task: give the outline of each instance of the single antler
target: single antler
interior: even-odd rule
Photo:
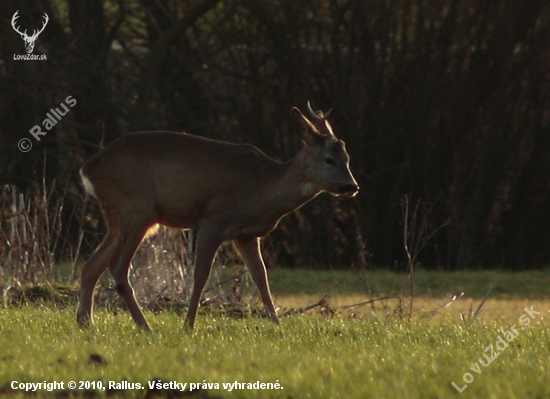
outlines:
[[[13,16],[12,19],[11,23],[14,30],[18,33],[24,38],[24,36],[27,36],[25,30],[25,33],[21,32],[15,24],[18,17],[18,9]]]
[[[46,14],[42,17],[46,19],[44,20],[42,28],[37,32],[35,31],[34,35],[33,33],[33,38],[36,38],[45,28],[49,20],[49,18],[47,14],[45,13]]]
[[[311,106],[310,101],[308,101],[307,106],[309,112],[313,118],[318,119],[324,120],[329,116],[332,111],[332,109],[325,113],[319,110],[318,111],[314,111]]]
[[[318,111],[314,111],[311,106],[310,102],[308,100],[307,108],[312,118],[311,120],[306,117],[297,107],[292,108],[291,112],[297,112],[306,124],[311,132],[316,134],[324,139],[336,140],[336,136],[334,135],[333,130],[330,124],[326,118],[328,117],[332,110],[332,109],[325,113],[319,110]]]

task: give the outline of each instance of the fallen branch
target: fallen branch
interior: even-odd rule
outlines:
[[[464,292],[460,292],[462,293],[452,295],[452,297],[444,304],[435,309],[428,312],[426,313],[429,313],[429,316],[433,317],[439,313],[444,309],[456,302],[459,299],[463,296],[464,296]]]
[[[490,285],[487,292],[479,305],[474,313],[470,316],[468,320],[465,320],[467,324],[471,324],[480,313],[481,315],[482,308],[486,300],[487,300],[493,289],[500,279],[500,277],[497,277]],[[465,319],[461,313],[461,316],[463,320]]]
[[[330,307],[327,300],[330,296],[326,295],[325,296],[315,303],[302,308],[295,309],[291,309],[279,315],[279,317],[283,317],[295,314],[301,314],[318,307],[329,308],[331,308]]]
[[[398,296],[384,296],[386,297],[382,297],[369,300],[350,305],[345,305],[337,307],[338,308],[343,309],[347,309],[354,308],[362,306],[373,303],[378,301],[390,299],[400,299],[400,297]]]
[[[214,285],[212,285],[207,288],[203,291],[203,294],[213,290],[226,283],[230,281],[234,280],[238,278],[247,272],[247,270],[245,269],[243,270],[237,274],[227,278],[221,281]]]

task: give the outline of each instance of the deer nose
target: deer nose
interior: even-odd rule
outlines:
[[[351,183],[340,187],[340,193],[342,194],[346,194],[350,196],[353,196],[357,194],[359,190],[359,186],[356,184]]]

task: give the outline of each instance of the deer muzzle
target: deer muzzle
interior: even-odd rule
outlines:
[[[359,191],[359,187],[357,184],[351,183],[340,187],[339,189],[339,193],[343,195],[345,195],[351,197],[355,196],[358,192]]]

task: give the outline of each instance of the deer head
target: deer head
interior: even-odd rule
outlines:
[[[334,195],[341,195],[354,196],[358,193],[359,188],[349,169],[349,156],[345,148],[345,143],[334,134],[332,127],[327,119],[332,110],[325,113],[319,110],[315,112],[308,101],[307,108],[311,118],[306,117],[296,106],[291,110],[298,113],[307,127],[309,143],[303,152],[308,159],[304,164],[304,176],[308,177],[309,181],[317,187]]]
[[[45,12],[44,16],[45,20],[44,20],[42,28],[39,30],[35,30],[31,37],[26,34],[26,30],[22,33],[16,25],[16,21],[19,16],[17,10],[13,16],[11,23],[14,30],[21,35],[22,38],[25,42],[25,47],[28,54],[32,53],[34,48],[35,42],[39,34],[43,31],[49,20],[49,18]]]

